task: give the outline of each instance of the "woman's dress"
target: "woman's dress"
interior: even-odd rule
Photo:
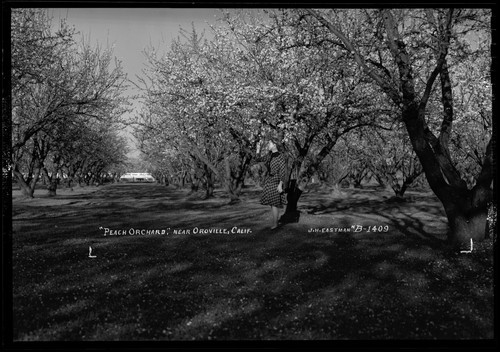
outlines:
[[[261,204],[273,206],[281,208],[286,204],[286,197],[285,193],[278,193],[277,188],[280,181],[284,182],[283,183],[283,190],[286,185],[286,161],[283,155],[277,153],[273,153],[271,157],[270,166],[270,171],[266,179],[265,179],[260,201]]]

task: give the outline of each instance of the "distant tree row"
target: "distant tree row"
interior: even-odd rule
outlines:
[[[220,22],[212,28],[210,41],[194,30],[185,32],[164,52],[155,47],[147,51],[148,63],[143,79],[143,107],[135,133],[143,151],[161,178],[190,183],[194,190],[203,185],[207,198],[213,193],[215,181],[221,182],[233,200],[237,200],[246,176],[252,168],[253,161],[263,153],[262,145],[269,137],[278,138],[289,159],[292,201],[288,203],[287,213],[294,212],[301,194],[314,174],[336,185],[347,177],[354,185],[369,175],[401,196],[412,183],[423,177],[443,204],[450,224],[449,241],[456,244],[484,238],[487,207],[492,195],[493,165],[491,102],[491,12],[486,9],[334,9],[330,10],[290,9],[289,10],[237,11],[226,12]]]
[[[12,135],[10,155],[3,155],[8,165],[3,165],[4,170],[10,170],[25,196],[32,197],[37,183],[42,176],[51,195],[55,195],[58,183],[62,180],[70,186],[74,183],[97,183],[116,167],[125,161],[127,146],[123,138],[117,134],[118,124],[127,107],[127,102],[123,96],[126,86],[126,75],[122,70],[120,62],[115,60],[110,49],[92,48],[88,43],[76,41],[76,33],[63,20],[55,31],[52,26],[52,21],[45,9],[12,9],[11,35],[12,91],[11,121],[9,125]]]

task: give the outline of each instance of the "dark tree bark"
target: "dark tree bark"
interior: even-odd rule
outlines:
[[[214,174],[206,164],[204,165],[205,177],[205,195],[204,199],[208,199],[213,197],[214,189],[215,189],[214,180]]]
[[[302,193],[302,191],[298,186],[296,178],[289,181],[289,187],[287,191],[287,204],[285,212],[280,218],[280,223],[288,223],[299,222],[300,217],[300,213],[297,208],[298,201]]]

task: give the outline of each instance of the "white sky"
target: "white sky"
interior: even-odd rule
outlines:
[[[135,76],[140,75],[146,61],[143,51],[151,46],[159,48],[161,53],[169,48],[171,41],[179,36],[180,27],[191,31],[193,23],[197,31],[201,32],[205,29],[208,38],[210,30],[207,23],[215,23],[216,18],[220,15],[220,11],[216,9],[159,8],[54,8],[48,10],[53,19],[53,25],[58,26],[60,19],[65,18],[69,26],[74,26],[76,30],[94,45],[98,43],[103,47],[114,45],[114,55],[122,61],[123,68],[130,80],[137,81]],[[137,90],[132,86],[128,94],[138,94]],[[138,155],[137,151],[128,154],[133,157]],[[129,147],[134,148],[132,140]],[[134,104],[134,108],[138,108],[138,104]],[[131,135],[126,138],[132,139]]]

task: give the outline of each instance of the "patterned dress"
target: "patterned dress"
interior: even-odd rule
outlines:
[[[286,205],[286,197],[285,193],[279,194],[277,190],[278,185],[280,181],[283,181],[283,189],[285,188],[286,182],[286,161],[283,155],[278,153],[273,153],[271,157],[270,166],[270,170],[269,174],[265,180],[261,196],[260,203],[264,205],[268,205],[277,207],[281,209],[285,203]]]

